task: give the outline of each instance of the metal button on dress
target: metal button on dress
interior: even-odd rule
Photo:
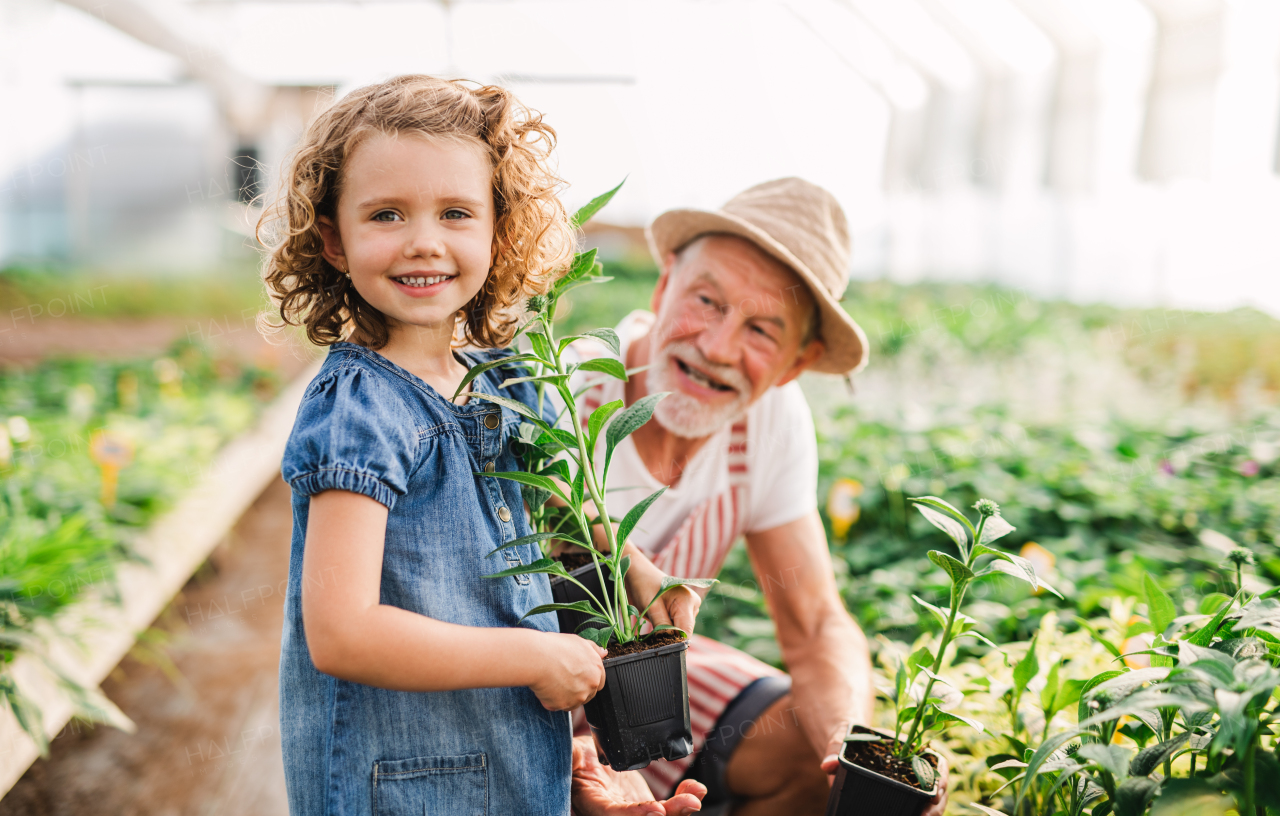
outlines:
[[[503,506],[498,508],[498,515],[500,519],[504,522],[509,522],[511,519],[511,514],[507,507]]]
[[[497,428],[500,423],[500,419],[498,415],[493,413],[485,415],[484,420],[485,427],[491,430]]]
[[[484,471],[488,473],[493,473],[495,470],[495,463],[491,461],[484,464]]]

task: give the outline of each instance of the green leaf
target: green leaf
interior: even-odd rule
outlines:
[[[561,539],[576,544],[580,543],[559,533],[541,532],[520,537],[505,543],[491,551],[488,555],[492,555],[506,549],[536,542],[552,539]]]
[[[976,574],[978,578],[986,577],[997,573],[1001,573],[1026,582],[1036,589],[1046,591],[1060,598],[1064,597],[1056,589],[1038,578],[1032,565],[1020,556],[1004,553],[1005,558],[992,561],[987,567]]]
[[[931,524],[949,535],[956,544],[961,552],[965,553],[968,543],[968,538],[964,526],[954,519],[926,504],[917,503],[916,508]]]
[[[1175,778],[1166,780],[1150,811],[1150,816],[1224,816],[1235,807],[1235,802],[1214,786],[1202,779]]]
[[[1054,699],[1058,691],[1060,662],[1054,662],[1050,669],[1040,696],[1041,706],[1047,717],[1051,717]]]
[[[1129,774],[1136,776],[1148,776],[1167,759],[1173,756],[1190,738],[1192,732],[1186,731],[1171,739],[1142,749],[1132,760],[1129,767]]]
[[[576,633],[580,636],[594,643],[603,648],[607,648],[613,631],[612,627],[601,627],[599,628],[582,628]]]
[[[465,387],[477,377],[487,371],[507,365],[515,365],[525,362],[543,362],[540,358],[532,354],[525,353],[502,358],[473,366],[463,377],[453,397],[455,399],[460,395]]]
[[[517,384],[528,382],[545,382],[558,385],[568,381],[568,375],[564,375],[553,373],[549,374],[525,376],[505,379],[499,386],[504,389]]]
[[[625,546],[628,537],[649,507],[668,489],[664,486],[632,507],[625,515],[620,523],[617,533],[617,540],[620,546]]]
[[[1147,808],[1151,801],[1158,794],[1160,787],[1159,781],[1144,777],[1133,777],[1125,780],[1117,789],[1115,799],[1115,816],[1141,816],[1146,813]]]
[[[1053,701],[1049,716],[1065,709],[1069,706],[1078,703],[1083,692],[1085,681],[1078,679],[1068,679],[1061,682]]]
[[[549,478],[521,471],[499,472],[494,473],[476,472],[474,475],[505,479],[549,491],[567,504],[570,503],[568,498],[557,483]]]
[[[554,603],[539,605],[530,610],[522,616],[521,620],[534,615],[562,610],[567,611],[573,611],[595,616],[605,620],[592,602],[588,600],[584,600],[571,603]]]
[[[625,366],[619,360],[609,357],[600,357],[585,361],[578,366],[578,370],[582,371],[599,372],[607,374],[612,377],[624,381],[628,379]]]
[[[940,498],[931,496],[909,498],[913,503],[930,507],[935,510],[943,512],[961,523],[968,531],[971,537],[976,535],[976,531],[966,516],[959,510]]]
[[[921,756],[913,756],[911,760],[911,765],[922,790],[927,791],[932,791],[936,780],[936,771],[932,765]]]
[[[954,722],[969,726],[980,732],[985,732],[985,727],[981,721],[948,711],[937,709],[935,715],[937,720],[941,722]]]
[[[568,463],[563,459],[558,459],[553,461],[540,471],[538,475],[550,477],[557,477],[563,482],[567,484],[571,483],[573,479]]]
[[[1036,653],[1036,646],[1039,632],[1036,633],[1025,656],[1015,665],[1013,675],[1015,694],[1020,696],[1026,689],[1029,682],[1038,674],[1039,668],[1038,659]]]
[[[603,343],[616,355],[621,355],[620,339],[614,329],[602,328],[582,332],[582,333],[563,338],[560,342],[559,346],[561,353],[571,343],[578,339],[591,338]]]
[[[588,221],[611,200],[626,182],[626,177],[615,188],[593,199],[577,211],[571,218],[571,224],[576,230]]]
[[[666,396],[668,392],[661,392],[643,397],[617,415],[606,429],[606,455],[605,464],[606,472],[614,450],[629,435],[650,420],[657,402]]]
[[[985,545],[1002,537],[1015,530],[1016,528],[1009,524],[1004,518],[999,515],[994,515],[987,518],[982,530],[980,543]]]
[[[534,562],[510,568],[490,575],[482,576],[486,578],[499,578],[513,576],[544,573],[566,577],[568,573],[560,562],[549,558],[542,558]]]
[[[598,407],[592,412],[588,420],[588,454],[594,456],[595,447],[601,430],[612,416],[624,407],[624,402],[620,400],[615,400]]]
[[[555,357],[552,353],[551,346],[547,336],[542,330],[540,326],[536,326],[530,328],[526,335],[529,339],[534,352],[544,363],[550,367],[554,367],[554,361]]]
[[[1144,573],[1143,579],[1148,607],[1148,617],[1156,634],[1163,634],[1177,616],[1175,605],[1170,597],[1148,573]]]
[[[708,588],[719,582],[715,579],[680,578],[668,575],[663,577],[659,590],[650,601],[639,617],[645,616],[656,601],[665,593],[678,586],[687,586],[697,588]]]
[[[906,661],[906,665],[908,669],[908,679],[914,680],[921,668],[932,665],[935,661],[935,657],[928,648],[922,646],[910,655]]]
[[[1126,779],[1129,775],[1131,751],[1119,745],[1104,745],[1096,743],[1090,743],[1081,746],[1076,755],[1077,759],[1088,760],[1094,763],[1112,775],[1118,783]]]
[[[541,509],[552,495],[549,491],[527,485],[521,485],[521,495],[531,512],[535,512]]]
[[[595,247],[583,252],[576,253],[568,271],[554,284],[552,290],[556,298],[563,296],[568,290],[572,284],[588,276],[596,266],[596,258],[598,251]]]
[[[935,564],[947,572],[953,585],[958,586],[963,586],[972,581],[975,576],[972,570],[961,561],[951,556],[936,550],[930,550],[928,554],[929,559]]]
[[[1091,691],[1106,682],[1127,673],[1127,670],[1107,670],[1087,680],[1081,690],[1081,699],[1078,709],[1077,721],[1082,721],[1090,715],[1090,711],[1086,705]]]
[[[570,506],[574,508],[581,508],[584,502],[584,498],[586,494],[585,477],[587,471],[585,467],[580,467],[572,480],[570,487]]]
[[[945,630],[947,626],[948,615],[948,611],[933,605],[915,595],[911,595],[914,600],[930,612],[941,627]]]
[[[472,393],[472,398],[485,400],[509,408],[527,418],[538,427],[545,431],[551,430],[551,426],[530,407],[521,401],[505,397],[480,393]]]

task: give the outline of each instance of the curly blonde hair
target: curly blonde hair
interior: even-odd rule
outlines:
[[[550,155],[555,145],[555,131],[505,89],[419,75],[404,75],[351,92],[312,121],[282,173],[280,194],[258,223],[258,239],[267,250],[262,276],[282,324],[264,323],[264,331],[279,330],[286,325],[304,325],[309,341],[322,346],[350,338],[377,350],[389,341],[386,318],[359,295],[349,278],[324,259],[318,217],[336,218],[336,205],[342,189],[344,162],[361,142],[372,135],[415,133],[435,138],[460,139],[480,145],[491,162],[495,220],[490,272],[483,286],[457,316],[463,342],[493,349],[509,345],[526,297],[545,292],[572,259],[575,236],[557,192],[563,183],[551,168]]]

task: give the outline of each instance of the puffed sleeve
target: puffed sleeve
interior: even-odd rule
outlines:
[[[283,458],[282,475],[295,491],[308,496],[333,488],[366,495],[393,510],[397,498],[405,493],[417,456],[418,437],[411,415],[400,396],[376,374],[357,366],[340,368],[311,384],[304,396]]]

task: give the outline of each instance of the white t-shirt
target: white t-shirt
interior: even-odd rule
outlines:
[[[771,389],[747,409],[749,498],[744,534],[768,530],[798,519],[816,508],[818,454],[812,414],[797,381]],[[678,531],[682,523],[703,501],[730,490],[727,442],[731,427],[723,427],[696,452],[677,482],[650,506],[630,539],[650,556]],[[609,474],[606,499],[610,515],[619,519],[637,503],[663,486],[648,470],[639,455],[630,436],[615,450]],[[630,343],[645,335],[654,322],[654,314],[635,310],[616,327],[621,343],[621,358],[625,360]],[[582,340],[570,347],[582,359],[601,356],[609,350],[593,340]],[[610,377],[605,383],[601,403],[623,398],[625,384]],[[600,374],[575,375],[575,392],[588,376],[595,380]],[[598,453],[603,464],[604,445],[600,443]]]

